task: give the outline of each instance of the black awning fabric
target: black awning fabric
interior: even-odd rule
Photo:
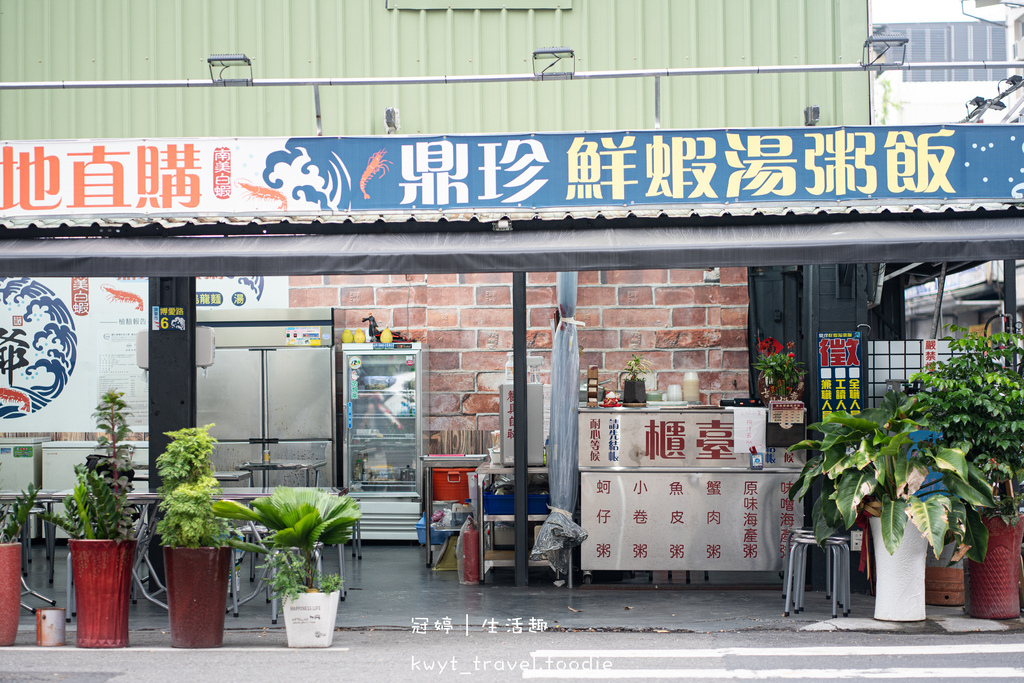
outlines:
[[[1024,219],[1015,217],[970,218],[773,225],[750,225],[719,227],[622,228],[612,227],[572,230],[537,230],[298,236],[86,238],[3,240],[0,252],[0,277],[113,276],[185,276],[242,275],[524,272],[759,266],[846,263],[974,261],[1024,259]]]

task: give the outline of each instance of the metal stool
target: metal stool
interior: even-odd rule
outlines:
[[[800,612],[802,602],[803,586],[802,580],[803,576],[803,568],[805,564],[805,550],[808,545],[817,544],[812,531],[808,528],[793,528],[789,530],[788,545],[788,559],[784,581],[784,593],[785,601],[784,616],[789,617],[791,610],[795,614]],[[796,582],[796,592],[794,595],[794,582]],[[800,559],[796,560],[798,554]]]
[[[362,559],[361,550],[361,520],[357,520],[354,524],[351,538],[352,542],[352,556],[360,560]]]
[[[850,615],[850,560],[849,537],[841,535],[835,535],[825,539],[826,567],[826,598],[832,598],[832,618],[838,618],[838,605],[843,607],[843,616]],[[806,548],[818,544],[811,530],[804,528],[790,530],[789,545],[789,558],[785,578],[785,605],[784,616],[788,617],[791,611],[795,614],[803,611],[806,577]]]
[[[22,546],[22,575],[27,576],[29,572],[29,565],[32,561],[31,555],[32,543],[32,523],[33,517],[45,513],[46,509],[41,505],[36,504],[29,511],[29,516],[20,531],[20,542]],[[51,530],[49,525],[43,523],[42,527],[46,561],[52,564],[51,547],[50,536]]]
[[[826,539],[826,550],[828,555],[826,565],[831,570],[827,576],[827,580],[831,579],[828,586],[831,591],[832,603],[832,617],[837,619],[837,603],[843,607],[842,616],[848,616],[851,610],[850,583],[850,550],[848,537],[836,535]]]

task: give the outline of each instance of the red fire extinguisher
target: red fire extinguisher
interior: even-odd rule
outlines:
[[[470,584],[479,582],[479,532],[472,520],[470,520],[466,529],[462,534],[463,564],[463,572],[462,583]]]

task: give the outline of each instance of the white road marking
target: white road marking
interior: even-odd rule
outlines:
[[[217,648],[177,648],[164,646],[158,647],[136,646],[130,646],[126,648],[77,648],[72,645],[43,647],[39,646],[11,646],[2,648],[2,652],[30,651],[35,653],[54,652],[85,652],[112,653],[120,651],[126,651],[135,653],[152,652],[178,652],[190,655],[204,653],[233,652],[299,652],[306,653],[350,651],[349,647],[311,648],[288,648],[283,644],[275,647],[265,646],[251,647],[224,646]]]
[[[980,654],[1024,653],[1024,643],[982,643],[978,644],[886,646],[833,646],[757,648],[675,649],[642,650],[634,649],[610,650],[538,650],[530,653],[535,658],[684,658],[720,658],[730,656],[869,656]]]
[[[1012,668],[889,668],[885,669],[784,669],[762,670],[692,669],[647,670],[641,669],[619,670],[565,670],[531,669],[523,670],[523,677],[531,679],[669,679],[679,680],[694,679],[729,679],[752,680],[781,679],[812,679],[816,680],[843,679],[919,679],[927,678],[956,679],[980,678],[985,679],[1016,678],[1024,676],[1024,669]]]

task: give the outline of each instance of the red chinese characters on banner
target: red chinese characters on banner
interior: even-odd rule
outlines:
[[[24,211],[50,211],[63,205],[70,209],[131,209],[131,200],[136,201],[135,208],[151,207],[164,209],[197,207],[200,203],[199,152],[192,143],[168,143],[160,145],[140,145],[132,149],[118,149],[115,145],[93,144],[88,151],[65,152],[63,157],[56,154],[47,154],[44,145],[17,152],[9,146],[0,147],[0,210],[19,208]],[[136,178],[136,192],[133,197],[129,179],[134,171]],[[70,188],[62,187],[62,158],[65,163],[64,179],[70,182]],[[228,168],[230,172],[230,153],[228,153]]]
[[[748,559],[757,558],[759,549],[758,532],[757,528],[758,524],[758,481],[746,480],[744,484],[743,493],[744,522],[743,537],[743,558]]]
[[[139,198],[137,208],[149,206],[159,208],[170,208],[175,205],[185,208],[194,208],[199,204],[200,194],[199,178],[197,173],[191,172],[200,170],[198,153],[193,144],[167,144],[163,150],[155,146],[141,146],[137,147],[138,189]]]
[[[504,418],[507,439],[514,439],[514,391],[510,388],[507,392],[506,399],[507,409]]]
[[[125,208],[129,206],[125,201],[124,192],[124,167],[122,162],[113,157],[130,156],[130,152],[108,152],[104,145],[94,145],[91,152],[68,153],[67,157],[82,158],[72,162],[72,174],[73,198],[69,208]]]
[[[924,368],[929,371],[938,360],[937,347],[937,340],[924,340]]]
[[[821,367],[859,367],[858,347],[860,339],[855,338],[825,338],[819,340],[819,350]]]
[[[653,460],[657,458],[668,459],[686,459],[683,452],[685,445],[685,423],[681,420],[676,421],[656,420],[652,419],[645,428],[645,445],[647,457]]]
[[[0,152],[0,211],[17,207],[27,211],[43,211],[53,209],[60,205],[60,177],[59,158],[55,156],[47,156],[42,146],[33,147],[31,152],[23,151],[16,156],[12,147],[4,146]]]
[[[735,460],[736,458],[733,452],[733,426],[729,423],[724,423],[718,419],[713,419],[706,422],[697,422],[698,432],[696,442],[698,453],[697,460]]]
[[[226,199],[230,198],[231,192],[231,150],[226,147],[219,147],[214,150],[212,171],[213,175],[213,192],[216,197],[220,199]]]
[[[88,278],[82,277],[73,277],[71,281],[71,306],[73,314],[80,316],[86,316],[89,312],[89,282]]]
[[[601,419],[590,419],[590,462],[599,462],[601,459],[600,455],[601,443]]]
[[[788,494],[792,487],[792,482],[782,482],[780,485],[780,492],[781,496],[780,503],[781,512],[780,517],[780,527],[781,531],[780,540],[780,557],[784,560],[788,555],[790,533],[790,529],[795,526],[795,501],[788,500]]]

